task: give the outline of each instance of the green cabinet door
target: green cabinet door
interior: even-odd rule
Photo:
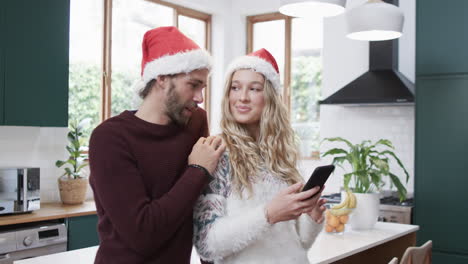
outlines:
[[[433,257],[432,262],[434,264],[464,264],[468,263],[468,255],[462,255],[452,254],[442,253],[437,251],[433,251],[432,256]]]
[[[87,215],[89,216],[84,216],[69,218],[67,219],[68,239],[68,250],[73,250],[88,247],[95,246],[99,244],[99,240],[97,230],[97,223],[98,219],[97,215]]]
[[[467,231],[464,225],[468,216],[468,211],[463,204],[467,197],[468,176],[467,171],[468,157],[466,149],[468,145],[468,75],[447,77],[417,78],[416,115],[416,157],[415,164],[416,168],[414,222],[421,227],[418,233],[418,245],[432,239],[434,249],[446,252],[457,252],[468,255],[468,242]]]
[[[416,10],[417,27],[416,32],[417,36],[416,41],[416,57],[417,55],[416,65],[417,75],[439,74],[452,73],[468,73],[468,62],[466,48],[468,45],[468,36],[467,32],[468,18],[466,14],[468,7],[468,1],[464,0],[452,0],[445,2],[438,0],[424,0],[422,1],[417,1]]]
[[[3,0],[1,6],[3,4],[5,25],[2,31],[2,40],[5,51],[3,60],[5,65],[4,72],[4,125],[35,126],[57,126],[66,127],[68,122],[68,60],[69,38],[69,14],[70,4],[69,0],[43,0],[39,1],[25,0]]]
[[[3,37],[0,36],[0,125],[4,125],[4,109],[5,105],[4,98],[4,44]],[[5,17],[5,6],[2,4],[0,4],[0,34],[3,34],[5,26],[4,27]]]

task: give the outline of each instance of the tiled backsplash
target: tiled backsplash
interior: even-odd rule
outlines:
[[[387,139],[391,141],[395,148],[394,152],[400,159],[410,174],[410,178],[407,185],[408,192],[412,195],[414,188],[414,126],[415,122],[414,117],[414,106],[369,106],[365,107],[361,106],[357,107],[333,106],[321,106],[320,130],[321,138],[341,136],[355,144],[367,139],[374,141],[381,139]],[[341,168],[337,168],[336,173],[327,181],[327,192],[338,192],[342,184],[342,176],[344,173]],[[303,175],[307,178],[316,166],[330,163],[333,158],[326,158],[319,161],[302,161],[302,167]],[[395,162],[390,163],[391,170],[394,170],[395,174],[404,178],[404,173]],[[321,147],[321,152],[328,150],[333,146],[346,148],[346,146],[324,142]],[[391,187],[388,183],[385,187]]]
[[[24,127],[0,126],[0,167],[39,167],[41,174],[41,202],[51,202],[60,201],[57,180],[59,176],[63,173],[63,170],[55,167],[56,160],[60,159],[62,160],[66,158],[68,153],[65,148],[67,141],[66,137],[68,129],[64,128],[36,127]],[[88,188],[87,195],[87,199],[92,198],[92,192]]]

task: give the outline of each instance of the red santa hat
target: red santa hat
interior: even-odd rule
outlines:
[[[227,69],[227,75],[228,77],[237,70],[242,69],[251,69],[257,72],[262,74],[265,78],[271,82],[275,90],[279,93],[281,93],[281,85],[280,81],[279,70],[275,58],[265,49],[263,48],[241,57],[240,57],[231,62]]]
[[[150,81],[162,75],[169,75],[181,73],[187,73],[199,69],[211,69],[211,57],[208,52],[201,48],[192,40],[183,34],[175,27],[159,27],[146,32],[143,39],[142,48],[141,79],[137,85],[137,88],[143,88]]]

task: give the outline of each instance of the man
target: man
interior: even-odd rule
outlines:
[[[204,186],[209,182],[210,175],[214,170],[225,146],[219,137],[206,137],[208,133],[206,112],[196,106],[203,101],[202,91],[206,84],[210,66],[210,57],[206,51],[200,49],[196,44],[173,27],[162,27],[148,31],[143,38],[142,74],[140,96],[144,99],[137,112],[126,111],[105,121],[94,130],[90,140],[90,148],[89,152],[91,173],[90,182],[93,190],[99,219],[98,228],[100,244],[95,261],[96,264],[111,263],[189,263],[192,249],[192,217],[193,207]]]

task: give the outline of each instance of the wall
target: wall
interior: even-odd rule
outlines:
[[[41,202],[60,201],[57,182],[58,177],[63,174],[62,170],[55,167],[55,161],[60,159],[63,160],[68,157],[65,148],[67,141],[67,128],[26,127],[4,126],[0,126],[0,167],[39,167],[41,175],[40,185],[41,187]],[[87,198],[91,198],[91,192],[89,189],[87,193]]]
[[[414,115],[414,106],[357,107],[335,106],[321,106],[321,138],[328,137],[341,136],[353,142],[359,142],[365,139],[376,140],[383,138],[389,139],[394,144],[396,155],[401,159],[411,176],[407,186],[408,192],[413,193],[414,187],[414,126],[415,122]],[[345,37],[346,27],[344,15],[326,19],[324,23],[324,35],[323,62],[324,68],[322,94],[325,98],[368,70],[368,42],[350,40]],[[405,14],[404,36],[399,41],[399,69],[409,79],[414,82],[415,54],[415,0],[400,1],[400,6]],[[341,183],[343,170],[339,169],[337,174],[329,185],[329,189],[337,190]],[[396,163],[390,163],[391,167],[399,175],[404,175]],[[351,8],[363,1],[348,1],[347,8]],[[324,144],[322,150],[328,149],[333,144]]]

